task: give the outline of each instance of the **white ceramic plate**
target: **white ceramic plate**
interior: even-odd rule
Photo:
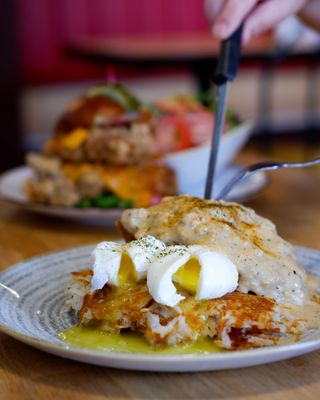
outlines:
[[[30,167],[23,166],[8,171],[1,176],[0,181],[0,197],[12,203],[19,205],[25,209],[39,213],[59,217],[77,219],[94,223],[111,224],[121,216],[121,209],[102,209],[96,208],[82,209],[74,207],[60,207],[41,205],[28,201],[22,189],[24,182],[28,179],[32,177],[32,171]],[[230,194],[228,198],[230,200],[244,201],[251,197],[264,188],[267,182],[265,173],[259,173],[250,177],[245,181],[241,182]],[[240,167],[236,166],[230,166],[219,175],[215,187],[215,193],[219,193],[226,183],[236,174]],[[184,193],[202,197],[204,189],[204,184],[195,183],[190,185]]]
[[[62,357],[93,364],[116,368],[152,371],[194,371],[213,370],[244,367],[268,363],[293,357],[313,351],[320,348],[320,337],[319,332],[295,344],[283,346],[274,346],[260,349],[204,354],[168,355],[152,355],[102,351],[74,347],[66,344],[58,339],[57,334],[75,323],[72,317],[65,311],[64,306],[65,297],[64,293],[71,271],[83,269],[88,266],[92,245],[73,249],[32,259],[13,266],[0,274],[0,330],[16,339],[39,349]],[[296,247],[296,251],[300,262],[308,271],[320,277],[320,251]]]
[[[173,153],[170,153],[165,156],[166,163],[171,166],[176,173],[179,191],[183,193],[188,193],[191,187],[204,187],[207,171],[210,152],[210,142],[202,145]],[[253,125],[251,122],[246,122],[239,125],[227,132],[223,133],[220,140],[218,157],[217,158],[216,170],[218,175],[223,174],[225,169],[230,165],[235,156],[241,149],[247,141],[252,131]]]

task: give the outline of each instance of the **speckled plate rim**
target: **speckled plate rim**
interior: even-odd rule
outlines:
[[[0,331],[17,340],[40,350],[65,358],[101,366],[124,369],[149,371],[160,372],[190,372],[229,369],[245,367],[270,363],[291,358],[320,349],[320,337],[312,340],[301,341],[293,344],[266,347],[257,349],[207,354],[161,355],[155,355],[110,351],[102,351],[78,347],[69,345],[61,341],[61,343],[54,343],[49,340],[40,339],[30,335],[27,335],[0,322]],[[28,263],[27,268],[34,260],[40,264],[48,261],[55,256],[63,256],[78,250],[85,251],[89,254],[94,246],[89,245],[58,252],[54,252],[43,255],[39,257],[34,257],[27,260],[11,266],[0,273],[0,282],[4,273],[8,271],[13,271],[18,268],[22,268]],[[320,251],[299,246],[295,246],[295,250],[299,253],[305,253],[309,255],[320,263]],[[53,268],[59,268],[58,265]],[[60,291],[64,291],[63,287]]]

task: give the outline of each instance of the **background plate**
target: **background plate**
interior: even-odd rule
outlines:
[[[57,335],[75,322],[64,307],[65,296],[64,292],[70,277],[70,272],[87,267],[90,262],[90,256],[93,246],[86,246],[31,259],[11,267],[0,274],[0,330],[17,339],[34,347],[59,356],[88,363],[110,367],[136,370],[157,371],[193,371],[212,370],[243,367],[268,363],[297,356],[320,348],[320,337],[319,332],[310,335],[299,342],[291,345],[279,346],[250,350],[225,352],[208,354],[166,355],[150,355],[115,352],[108,352],[79,348],[68,345],[58,339]],[[311,273],[320,276],[320,251],[295,246],[299,262]]]
[[[122,209],[102,209],[96,208],[82,209],[74,207],[60,207],[41,205],[28,201],[22,189],[25,181],[33,176],[31,168],[26,166],[22,166],[8,171],[1,176],[0,181],[0,196],[7,201],[18,205],[27,210],[48,215],[89,221],[90,222],[104,223],[111,224],[120,217]],[[251,197],[263,189],[267,182],[267,177],[265,173],[258,173],[243,181],[233,189],[228,197],[229,200],[244,201]],[[215,193],[219,193],[226,183],[238,172],[241,167],[237,166],[230,166],[221,173],[217,179],[215,187]],[[203,197],[204,187],[202,181],[188,185],[186,193],[195,196]]]

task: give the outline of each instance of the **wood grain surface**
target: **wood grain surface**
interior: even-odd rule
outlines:
[[[29,347],[3,334],[0,334],[0,399],[6,400],[53,399],[80,400],[115,399],[254,399],[318,399],[320,391],[320,351],[273,364],[235,370],[182,374],[129,372],[88,365],[60,358]],[[318,168],[306,170],[289,170],[272,173],[268,187],[258,196],[246,204],[262,215],[271,219],[275,222],[281,235],[293,243],[320,249],[319,233],[320,229],[320,174]],[[4,269],[11,264],[39,254],[120,237],[113,228],[82,225],[74,221],[61,220],[32,214],[10,205],[1,202],[0,213],[0,269]],[[238,159],[242,162],[250,162],[271,157],[258,154],[253,148],[248,148]],[[273,157],[281,157],[274,152]]]

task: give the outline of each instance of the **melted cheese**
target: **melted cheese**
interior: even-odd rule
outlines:
[[[72,180],[75,181],[85,173],[94,171],[102,178],[105,186],[105,190],[113,193],[123,199],[132,199],[136,206],[147,206],[151,204],[154,194],[154,183],[158,176],[158,171],[156,165],[154,168],[148,167],[145,171],[140,167],[135,165],[123,166],[118,166],[98,164],[80,163],[81,164],[64,163],[63,168],[65,175]]]
[[[66,135],[60,138],[59,139],[59,144],[62,148],[75,149],[79,147],[87,140],[89,133],[90,132],[86,129],[82,128],[77,128]]]

